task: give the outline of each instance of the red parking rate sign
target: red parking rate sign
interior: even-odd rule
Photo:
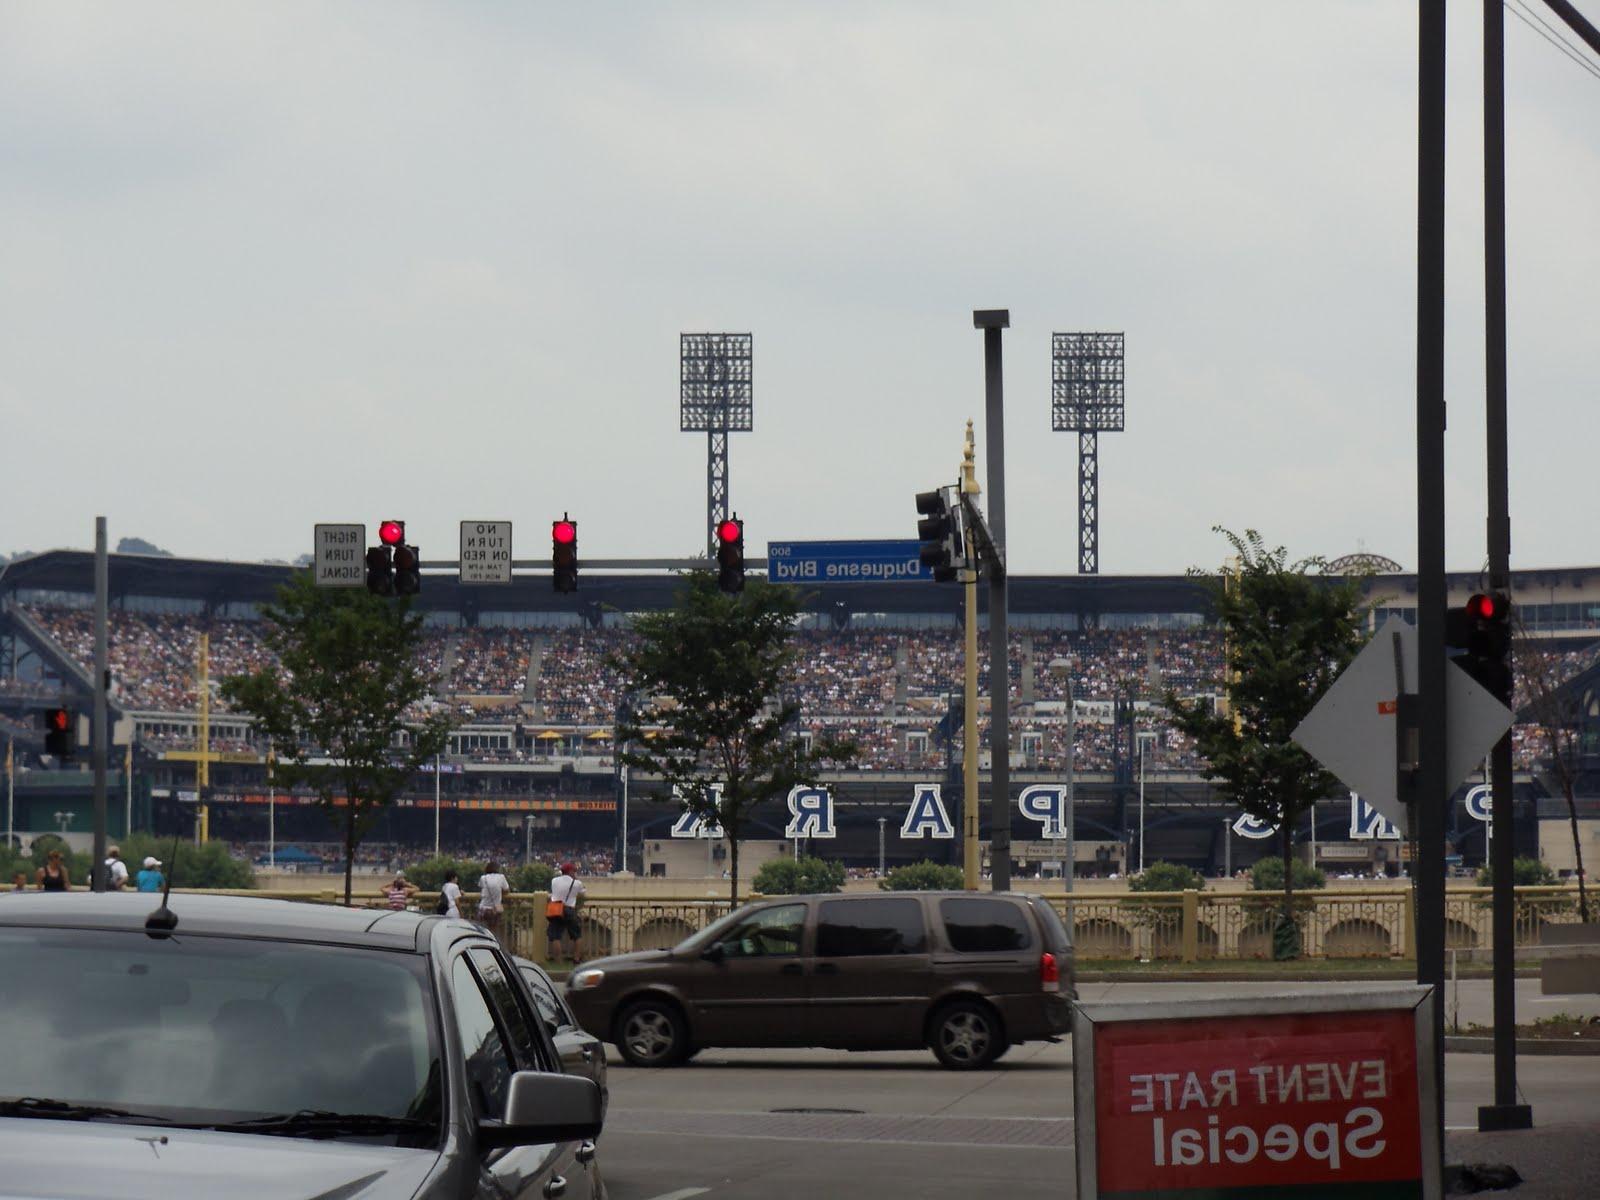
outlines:
[[[1092,1194],[1104,1200],[1195,1200],[1344,1197],[1424,1198],[1423,1102],[1416,1009],[1409,1005],[1373,1011],[1277,1012],[1173,1019],[1108,1021],[1092,1025]]]

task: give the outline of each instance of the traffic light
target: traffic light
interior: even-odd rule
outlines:
[[[552,580],[554,590],[559,593],[572,593],[578,590],[577,524],[565,513],[562,518],[552,522]]]
[[[919,558],[923,565],[931,568],[935,582],[948,582],[956,579],[960,568],[965,561],[959,530],[946,488],[919,494],[916,498],[917,512],[923,516],[918,523],[918,536],[921,542]]]
[[[394,595],[394,575],[391,556],[392,552],[388,545],[369,548],[366,553],[366,586],[369,593],[382,596]]]
[[[1510,705],[1512,694],[1510,599],[1504,592],[1489,592],[1473,594],[1463,607],[1448,610],[1446,622],[1446,642],[1448,647],[1461,652],[1454,660],[1470,676],[1504,704]]]
[[[415,546],[402,542],[394,546],[392,560],[394,573],[393,580],[393,589],[396,595],[414,595],[420,591],[420,554]]]
[[[72,711],[59,707],[47,710],[44,714],[45,736],[45,752],[59,758],[69,757],[74,753],[76,728]]]
[[[735,516],[726,518],[719,522],[716,531],[718,544],[717,559],[719,570],[718,587],[723,593],[733,595],[742,592],[745,584],[744,541],[744,522]]]

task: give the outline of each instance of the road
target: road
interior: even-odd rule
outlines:
[[[612,1054],[611,1107],[600,1155],[612,1200],[786,1200],[855,1200],[938,1200],[1000,1194],[1025,1200],[1074,1196],[1071,1046],[1040,1043],[1015,1049],[990,1071],[969,1074],[943,1071],[926,1052],[855,1054],[818,1050],[710,1050],[678,1070],[642,1071],[623,1066]],[[1600,1057],[1521,1057],[1518,1080],[1540,1126],[1588,1126],[1600,1137]],[[1492,1099],[1492,1060],[1488,1055],[1450,1054],[1446,1064],[1446,1125],[1451,1131],[1450,1158],[1480,1159],[1500,1144],[1476,1141],[1476,1108]],[[1140,983],[1083,985],[1085,1002],[1340,990],[1371,990],[1375,984]],[[1600,1014],[1600,997],[1566,997],[1544,1004],[1536,980],[1518,980],[1518,1006],[1524,1018],[1560,1012]],[[1460,983],[1462,1022],[1488,1021],[1491,1003],[1487,979]],[[1519,1195],[1566,1195],[1525,1189]]]

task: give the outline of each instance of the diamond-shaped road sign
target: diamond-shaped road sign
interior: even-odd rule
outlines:
[[[1404,832],[1407,818],[1397,790],[1397,698],[1401,691],[1396,672],[1395,638],[1399,641],[1405,690],[1415,691],[1418,678],[1416,629],[1405,622],[1391,618],[1348,666],[1291,735],[1293,740]],[[1446,663],[1446,786],[1452,789],[1478,765],[1511,724],[1512,712],[1454,663]]]

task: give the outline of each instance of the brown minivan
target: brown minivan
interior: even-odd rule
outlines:
[[[829,1047],[864,1051],[930,1047],[943,1065],[956,1070],[986,1067],[1012,1044],[1064,1035],[1071,1025],[1072,949],[1066,927],[1045,899],[1021,893],[881,892],[775,897],[747,905],[669,950],[647,951],[593,960],[573,970],[566,995],[580,1023],[638,1067],[680,1064],[701,1047]]]

